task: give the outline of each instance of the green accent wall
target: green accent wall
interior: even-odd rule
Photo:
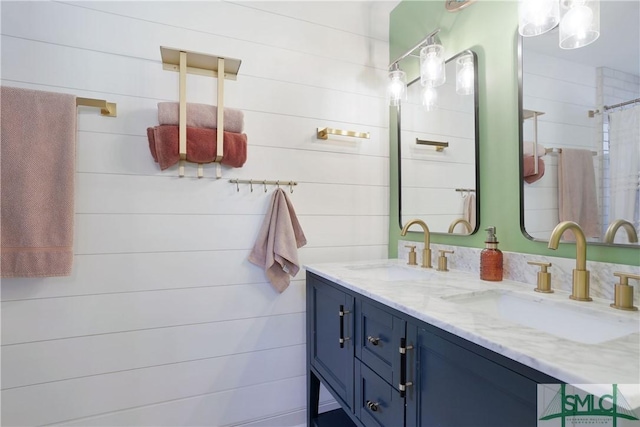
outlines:
[[[392,12],[390,18],[390,62],[401,55],[435,29],[440,28],[439,39],[445,47],[447,57],[466,49],[474,50],[478,56],[480,153],[479,157],[480,173],[479,197],[480,203],[480,231],[471,236],[432,235],[431,241],[436,243],[480,248],[484,246],[485,228],[491,225],[496,226],[501,250],[506,251],[575,258],[575,244],[560,244],[558,251],[549,250],[546,243],[532,241],[523,235],[520,226],[519,134],[518,120],[517,1],[478,1],[461,11],[453,13],[445,11],[444,0],[416,1],[403,0]],[[397,247],[400,237],[398,194],[397,122],[395,108],[390,108],[390,204],[389,257],[397,258]],[[588,260],[640,266],[640,249],[591,245],[587,249]],[[417,65],[412,67],[402,62],[401,66],[408,74],[408,82],[417,76]],[[423,241],[422,232],[409,232],[403,239]]]

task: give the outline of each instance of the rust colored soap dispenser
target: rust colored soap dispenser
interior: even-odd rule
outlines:
[[[481,280],[492,281],[502,281],[503,277],[503,254],[498,248],[498,243],[495,232],[496,232],[496,228],[492,226],[484,230],[489,233],[485,242],[485,249],[481,250],[480,269],[480,276]]]

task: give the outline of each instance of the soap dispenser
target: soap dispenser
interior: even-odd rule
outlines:
[[[503,254],[498,248],[498,242],[495,234],[496,229],[493,225],[484,230],[489,233],[485,242],[485,249],[481,250],[480,269],[480,276],[481,280],[492,281],[502,281],[503,277]]]

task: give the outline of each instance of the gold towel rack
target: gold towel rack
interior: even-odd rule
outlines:
[[[563,149],[561,148],[546,148],[545,150],[545,154],[558,153],[562,153]],[[597,156],[598,153],[595,151],[591,151],[591,153],[593,156]]]
[[[106,100],[99,99],[76,97],[76,106],[85,106],[89,107],[100,108],[101,112],[101,115],[111,117],[117,117],[117,107],[116,103],[107,102]]]
[[[267,185],[275,185],[279,187],[281,185],[285,186],[289,186],[291,194],[293,192],[293,186],[297,186],[299,182],[293,181],[266,180],[241,179],[230,179],[229,182],[233,184],[236,184],[238,193],[240,191],[239,186],[240,183],[246,184],[250,184],[251,191],[253,192],[253,184],[262,185],[264,188],[264,192],[267,192]]]
[[[421,145],[425,145],[434,146],[437,152],[441,152],[450,145],[448,142],[442,142],[426,140],[421,140],[417,138],[416,139],[416,144]]]
[[[317,139],[327,140],[329,134],[341,136],[353,137],[357,138],[370,139],[370,132],[360,132],[345,130],[334,129],[326,127],[324,128],[317,128]]]

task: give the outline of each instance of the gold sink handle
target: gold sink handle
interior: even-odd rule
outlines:
[[[539,266],[540,270],[537,274],[537,283],[536,287],[534,291],[542,293],[551,293],[555,292],[551,288],[551,273],[546,270],[553,265],[550,263],[544,262],[528,261],[528,264],[533,265]]]
[[[447,272],[448,270],[446,253],[452,254],[455,252],[452,250],[439,250],[438,266],[437,271],[442,271]]]
[[[628,279],[633,279],[640,280],[640,275],[622,272],[614,272],[614,276],[619,277],[621,283],[615,284],[614,293],[614,303],[610,304],[611,307],[622,310],[633,311],[638,311],[637,307],[633,305],[633,286],[628,284]]]
[[[417,265],[417,255],[415,251],[416,247],[415,245],[405,245],[405,247],[410,249],[408,256],[409,259],[407,264],[410,265]]]

